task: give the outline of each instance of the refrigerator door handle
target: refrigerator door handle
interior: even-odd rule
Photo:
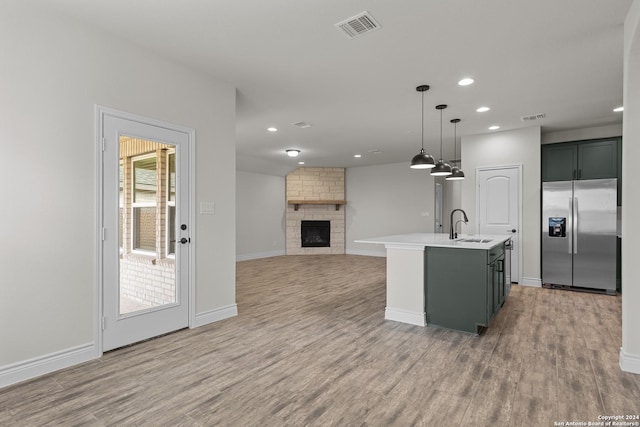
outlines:
[[[568,202],[569,200],[569,214],[567,220],[567,226],[566,224],[568,236],[567,240],[568,246],[568,254],[572,254],[573,252],[573,234],[574,236],[573,229],[573,198],[569,196]]]
[[[574,196],[573,205],[573,219],[574,223],[573,228],[573,253],[576,254],[578,253],[577,236],[578,238],[578,221],[579,217],[578,212],[578,198]]]

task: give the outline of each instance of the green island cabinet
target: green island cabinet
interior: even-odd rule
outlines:
[[[425,253],[425,308],[427,319],[427,324],[477,334],[485,327],[489,327],[489,323],[502,306],[505,299],[505,273],[504,268],[505,242],[490,249],[471,249],[432,247],[427,247]]]

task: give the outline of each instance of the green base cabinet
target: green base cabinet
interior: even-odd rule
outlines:
[[[503,243],[488,250],[430,247],[426,247],[425,260],[425,307],[427,324],[471,333],[478,334],[482,327],[488,327],[491,320],[500,309],[504,302],[505,275],[504,268],[505,245]]]

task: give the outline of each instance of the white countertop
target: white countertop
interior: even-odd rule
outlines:
[[[465,249],[478,249],[487,250],[497,245],[510,239],[511,235],[468,235],[460,234],[456,240],[450,240],[448,234],[442,233],[412,233],[406,234],[394,235],[355,240],[356,243],[384,244],[386,246],[400,246],[433,247],[458,248]],[[486,242],[468,242],[467,239],[481,240]]]

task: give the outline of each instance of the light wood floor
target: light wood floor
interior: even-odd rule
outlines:
[[[17,426],[59,425],[240,426],[412,426],[553,426],[555,421],[597,421],[598,415],[640,414],[640,376],[621,372],[618,366],[621,330],[620,297],[516,286],[490,328],[480,337],[434,328],[422,328],[384,320],[385,294],[385,260],[379,257],[339,256],[292,256],[240,262],[237,269],[239,316],[193,330],[186,330],[105,354],[101,359],[0,390],[0,425]]]

